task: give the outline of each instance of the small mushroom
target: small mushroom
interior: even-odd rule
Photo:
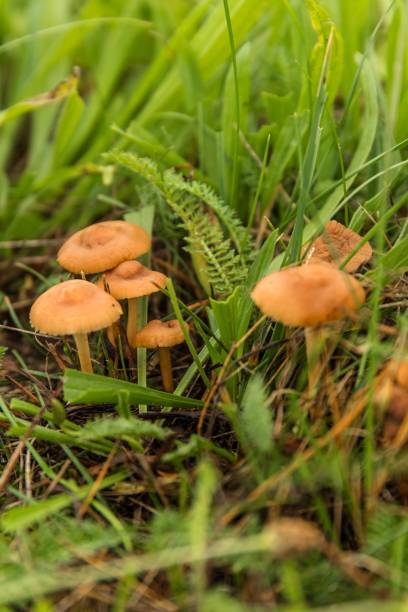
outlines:
[[[87,334],[110,326],[120,318],[122,311],[120,304],[111,296],[88,281],[76,279],[66,281],[52,287],[36,299],[30,310],[30,321],[33,328],[40,332],[56,336],[73,335],[76,343],[82,371],[93,373],[90,356],[88,338]]]
[[[354,250],[363,237],[335,220],[331,220],[326,225],[322,235],[315,239],[310,248],[307,254],[306,263],[318,263],[319,261],[338,265]],[[369,261],[372,256],[372,247],[367,241],[352,257],[345,266],[346,271],[350,273],[354,272],[363,264]]]
[[[97,282],[97,286],[103,289],[107,289],[110,294],[118,300],[128,299],[127,337],[130,345],[132,343],[132,339],[137,332],[137,301],[140,297],[149,295],[165,287],[168,278],[163,274],[159,272],[151,270],[140,263],[136,261],[125,261],[112,270],[105,273]]]
[[[144,347],[145,348],[159,349],[159,358],[164,390],[172,394],[174,388],[170,350],[170,348],[185,341],[181,326],[177,320],[172,320],[165,322],[158,320],[152,320],[141,330],[133,337],[132,346],[136,348]]]
[[[408,391],[408,358],[406,357],[403,359],[391,359],[387,365],[386,370],[388,375],[392,380],[396,384],[402,388]]]
[[[406,442],[407,433],[404,424],[408,418],[408,393],[407,389],[394,383],[388,378],[375,388],[374,400],[377,406],[384,412],[383,433],[383,445],[388,446],[403,444]]]
[[[324,338],[318,337],[313,332],[325,324],[343,319],[355,313],[365,299],[365,293],[361,285],[356,279],[332,266],[322,263],[310,263],[310,264],[286,269],[270,274],[257,283],[251,295],[253,300],[263,313],[288,326],[299,326],[305,328],[306,351],[308,356],[309,388],[314,389],[322,368],[320,361],[321,350]]]
[[[133,259],[147,252],[150,247],[150,239],[145,230],[138,226],[124,221],[107,221],[91,225],[73,234],[62,246],[58,252],[57,259],[61,266],[72,273],[95,274],[113,268],[124,261]]]

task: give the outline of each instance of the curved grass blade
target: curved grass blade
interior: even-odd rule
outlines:
[[[108,377],[94,374],[88,374],[74,370],[66,369],[64,377],[64,400],[71,403],[104,404],[115,404],[119,399],[120,394],[127,393],[129,398],[129,403],[149,405],[162,405],[160,406],[199,408],[203,405],[202,401],[174,395],[162,391],[144,387],[139,385]]]

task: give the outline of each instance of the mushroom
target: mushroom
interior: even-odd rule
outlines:
[[[306,258],[306,263],[318,263],[319,261],[338,265],[354,250],[363,237],[343,225],[335,220],[331,220],[326,225],[322,235],[315,239],[311,246]],[[363,264],[369,261],[372,256],[372,250],[371,245],[367,242],[355,253],[345,266],[346,271],[350,273],[354,272]]]
[[[87,274],[98,273],[113,268],[124,261],[133,259],[147,252],[150,247],[150,239],[145,230],[138,226],[124,221],[107,221],[91,225],[73,234],[62,246],[58,252],[57,259],[60,265],[71,272],[78,274],[82,273]]]
[[[97,282],[97,286],[103,289],[106,287],[109,293],[118,300],[128,299],[127,337],[130,345],[132,342],[132,338],[137,332],[137,301],[140,297],[149,295],[165,287],[167,279],[165,275],[159,272],[151,270],[140,263],[136,261],[124,261],[115,268],[105,273]]]
[[[309,389],[314,389],[322,368],[320,361],[321,348],[325,339],[323,334],[316,335],[315,331],[321,331],[319,326],[342,319],[354,313],[365,300],[365,293],[359,282],[354,278],[330,265],[322,263],[310,263],[310,264],[286,269],[272,273],[259,281],[251,294],[253,300],[263,313],[288,326],[299,326],[305,328],[306,351],[308,359]]]
[[[374,399],[377,405],[386,406],[389,402],[396,388],[406,392],[408,391],[408,358],[403,358],[401,359],[391,359],[376,378],[375,387]]]
[[[170,350],[170,348],[184,342],[184,335],[181,326],[177,320],[172,320],[165,322],[158,320],[152,320],[141,330],[133,337],[132,346],[136,348],[158,348],[161,374],[165,391],[172,393],[174,389]]]
[[[387,374],[397,385],[404,389],[408,391],[408,359],[406,356],[405,359],[391,359],[386,368]]]
[[[30,310],[30,323],[37,331],[56,336],[73,334],[77,348],[82,371],[92,373],[92,368],[87,333],[108,327],[118,320],[122,313],[121,305],[111,296],[88,281],[76,279],[66,281],[52,287],[36,299]]]
[[[383,442],[385,446],[396,445],[401,440],[403,445],[406,440],[407,433],[403,425],[408,418],[408,393],[407,389],[392,382],[388,379],[377,386],[374,396],[374,400],[377,406],[384,412],[383,435]]]

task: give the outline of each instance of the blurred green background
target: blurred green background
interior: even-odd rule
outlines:
[[[40,0],[0,0],[0,69],[1,109],[8,108],[51,90],[78,65],[79,81],[70,83],[60,100],[23,109],[0,116],[0,238],[17,239],[38,237],[68,226],[82,226],[111,208],[102,196],[115,197],[131,206],[135,205],[131,186],[113,181],[109,168],[105,168],[101,153],[116,145],[150,156],[164,166],[179,165],[186,173],[192,164],[245,221],[257,187],[261,161],[266,154],[267,168],[260,195],[262,212],[276,199],[275,224],[285,223],[288,205],[279,188],[289,191],[295,186],[310,133],[317,88],[327,41],[332,36],[327,82],[327,104],[316,154],[316,172],[311,186],[317,193],[343,176],[358,146],[365,149],[354,165],[362,164],[370,151],[383,150],[408,136],[406,3],[362,0],[328,0],[320,3],[310,0],[230,0],[229,7],[237,57],[240,132],[237,163],[233,164],[236,142],[237,112],[230,43],[222,1],[160,0]],[[127,131],[126,137],[112,130],[112,125]],[[363,53],[367,60],[359,65]],[[231,180],[234,165],[236,176]]]

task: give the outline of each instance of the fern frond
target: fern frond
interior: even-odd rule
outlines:
[[[120,164],[138,174],[157,190],[170,208],[180,220],[180,225],[186,233],[186,250],[191,253],[193,263],[201,283],[208,293],[222,296],[230,294],[247,276],[247,268],[250,257],[250,240],[247,232],[234,212],[222,202],[211,188],[197,181],[188,181],[171,169],[162,172],[152,160],[126,152],[114,151],[104,156],[107,160]]]
[[[250,235],[239,219],[235,211],[230,207],[224,204],[221,199],[217,196],[212,188],[205,184],[197,181],[185,181],[182,176],[178,175],[171,170],[173,178],[178,185],[179,190],[190,194],[203,202],[212,210],[213,210],[230,236],[239,254],[245,259],[245,263],[247,263],[250,250]]]

